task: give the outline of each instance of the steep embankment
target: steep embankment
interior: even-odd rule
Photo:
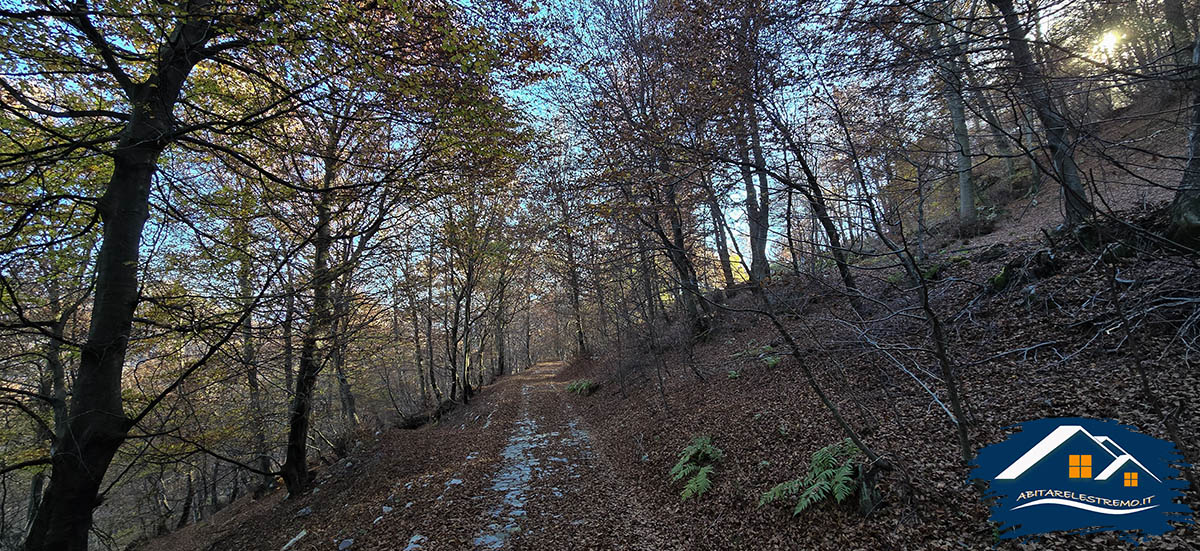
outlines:
[[[925,323],[893,314],[914,304],[914,294],[892,284],[901,279],[884,274],[865,284],[883,303],[868,307],[873,323],[857,322],[812,279],[777,283],[773,293],[802,349],[801,357],[866,441],[898,466],[880,485],[884,501],[866,517],[849,507],[820,507],[792,519],[790,505],[758,507],[759,496],[777,483],[803,476],[813,451],[844,438],[772,328],[750,314],[721,313],[709,338],[692,350],[668,349],[659,364],[651,354],[572,366],[563,379],[585,376],[607,382],[605,389],[576,407],[593,428],[598,448],[619,461],[628,492],[640,494],[678,549],[991,549],[1131,549],[1116,534],[1052,535],[1033,543],[998,542],[980,495],[968,483],[950,419],[925,385],[943,402],[947,401],[935,360],[919,349],[932,348]],[[964,243],[934,256],[930,264],[941,265],[932,298],[948,329],[948,344],[968,406],[973,450],[1004,439],[1008,425],[1036,418],[1077,416],[1114,419],[1166,439],[1163,421],[1142,395],[1134,367],[1139,364],[1150,373],[1154,390],[1179,422],[1184,442],[1200,441],[1200,409],[1194,398],[1200,387],[1200,376],[1185,356],[1195,336],[1200,279],[1191,259],[1152,249],[1126,229],[1109,227],[1106,235],[1124,238],[1141,257],[1088,252],[1066,238],[1052,252],[1053,264],[1036,276],[1023,270],[1047,245],[1032,240],[982,247]],[[683,503],[665,474],[689,440],[696,434],[708,435],[725,454],[714,472],[714,488],[698,500]],[[1197,549],[1200,534],[1194,521],[1140,549]],[[1161,217],[1124,213],[1146,230],[1160,231]],[[656,365],[664,369],[665,393],[658,393]],[[994,290],[1006,265],[1010,269],[1004,290]],[[1194,510],[1200,507],[1195,489],[1186,496]]]

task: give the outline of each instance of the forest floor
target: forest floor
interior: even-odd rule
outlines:
[[[812,452],[844,437],[771,326],[752,313],[719,312],[708,337],[691,348],[665,341],[656,351],[631,347],[612,356],[568,364],[544,363],[483,388],[469,406],[456,409],[431,426],[415,430],[392,429],[363,438],[350,457],[320,471],[315,491],[287,501],[283,489],[258,500],[245,498],[203,522],[149,543],[149,550],[454,549],[1105,549],[1134,548],[1115,533],[1051,534],[1033,541],[998,540],[986,508],[960,459],[952,423],[917,377],[939,389],[933,361],[919,355],[902,371],[885,351],[929,346],[926,324],[885,313],[913,304],[913,293],[888,272],[861,280],[871,296],[884,298],[867,316],[885,320],[868,326],[851,322],[842,301],[827,299],[828,287],[813,279],[777,279],[770,291],[821,385],[868,441],[900,467],[880,481],[883,502],[865,517],[852,506],[825,505],[793,517],[790,505],[758,507],[758,497],[773,485],[804,475]],[[1171,297],[1200,297],[1200,275],[1188,258],[1156,252],[1109,263],[1071,243],[1058,243],[1053,273],[1014,281],[1003,291],[989,290],[990,280],[1006,265],[1026,263],[1047,245],[1032,238],[999,243],[993,234],[983,245],[949,243],[930,260],[941,265],[933,299],[948,328],[948,342],[969,410],[973,449],[1004,440],[1013,424],[1044,417],[1112,418],[1164,439],[1164,423],[1142,394],[1132,366],[1139,363],[1150,372],[1155,393],[1173,409],[1185,442],[1200,442],[1200,376],[1180,339],[1195,341],[1196,302],[1171,302]],[[667,472],[695,435],[708,435],[725,454],[713,473],[714,487],[698,499],[682,501]],[[1140,549],[1200,549],[1200,530],[1192,519],[1166,535],[1143,542]],[[1159,209],[1124,214],[1136,227],[1156,232],[1164,222]],[[600,389],[588,397],[568,393],[565,386],[581,377],[599,381]],[[748,293],[730,300],[733,306],[753,304]],[[1195,511],[1200,505],[1195,489],[1184,498]]]

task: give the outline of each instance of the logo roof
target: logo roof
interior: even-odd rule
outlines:
[[[1017,478],[1076,435],[1082,433],[1101,449],[1108,453],[1113,458],[1109,464],[1094,480],[1102,481],[1106,480],[1125,464],[1131,462],[1156,480],[1162,482],[1157,476],[1110,438],[1106,436],[1094,436],[1080,425],[1062,425],[1055,429],[995,477],[996,480],[1011,480]]]

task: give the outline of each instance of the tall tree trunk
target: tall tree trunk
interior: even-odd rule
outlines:
[[[259,471],[270,472],[270,458],[267,449],[255,343],[253,337],[253,315],[247,315],[240,329],[242,363],[246,370],[246,377],[249,394],[249,409],[254,435],[254,455]],[[248,309],[252,307],[254,296],[251,278],[252,262],[247,249],[250,244],[249,226],[244,218],[239,218],[235,231],[240,250],[236,252],[239,262],[237,274],[239,293],[243,308]],[[272,477],[264,473],[259,486],[264,489],[270,486]],[[251,208],[243,208],[242,217],[249,216]]]
[[[289,266],[288,282],[285,291],[285,316],[282,323],[283,345],[283,363],[285,379],[285,388],[289,398],[294,392],[295,365],[294,358],[294,334],[295,300],[296,290],[292,283]]]
[[[410,289],[406,289],[406,297],[409,303],[410,318],[413,334],[413,354],[415,366],[418,376],[420,389],[421,409],[429,407],[429,383],[426,376],[423,359],[423,348],[421,342],[421,333],[419,319],[417,311],[418,307],[417,301]],[[399,290],[394,295],[392,319],[393,338],[397,341],[401,340]],[[397,361],[398,375],[403,380],[402,370],[399,370],[401,362]]]
[[[210,482],[209,498],[210,504],[210,515],[218,510],[220,506],[219,489],[219,483],[220,461],[214,461],[213,463],[212,476]]]
[[[944,91],[951,120],[956,152],[957,165],[956,169],[959,194],[959,221],[961,229],[974,233],[978,220],[975,202],[975,188],[971,173],[972,166],[971,147],[966,121],[965,106],[962,93],[962,81],[957,59],[957,41],[951,37],[951,57],[945,61],[945,74],[947,80]]]
[[[36,516],[36,512],[41,502],[46,477],[44,472],[40,471],[34,474],[30,483],[30,490],[27,508],[26,528],[31,526]]]
[[[350,281],[352,270],[346,270],[342,275],[336,294],[332,326],[333,330],[331,337],[331,359],[338,385],[343,423],[347,432],[353,431],[359,423],[356,400],[345,371],[346,361],[347,335],[349,331],[350,301]]]
[[[756,0],[745,4],[740,25],[741,43],[735,55],[740,55],[738,76],[741,95],[737,119],[741,126],[736,136],[738,153],[742,162],[740,168],[746,196],[745,200],[749,230],[751,260],[749,274],[750,281],[756,292],[761,292],[760,285],[769,274],[769,267],[766,254],[769,218],[769,192],[765,161],[761,144],[758,114],[755,102],[759,80],[757,68],[760,62],[758,48],[760,27],[763,23],[762,7]],[[754,182],[754,174],[757,174],[758,186]]]
[[[1187,160],[1179,188],[1170,207],[1170,235],[1172,239],[1188,246],[1197,246],[1200,242],[1200,35],[1194,43],[1192,61],[1188,71],[1188,83],[1191,94],[1191,112],[1187,148]]]
[[[571,217],[566,197],[561,191],[556,189],[555,197],[563,222],[561,233],[564,245],[568,284],[573,312],[575,329],[576,352],[579,357],[586,357],[590,355],[585,336],[583,320],[581,294],[581,280],[576,255],[577,249],[569,222]]]
[[[507,368],[506,362],[505,315],[505,297],[507,285],[507,281],[503,278],[500,279],[498,293],[498,298],[496,306],[495,326],[495,336],[496,366],[495,377],[505,376]]]
[[[121,379],[132,323],[133,313],[139,299],[137,275],[141,232],[148,217],[148,201],[151,183],[161,149],[150,135],[157,134],[159,125],[143,120],[139,123],[131,122],[114,158],[113,174],[98,206],[103,224],[103,240],[99,252],[89,335],[83,347],[69,411],[70,417],[65,436],[53,454],[50,481],[25,543],[25,551],[86,551],[93,508],[99,505],[98,491],[104,475],[130,427],[129,418],[124,414],[121,396]],[[148,117],[147,113],[137,113],[136,117]]]
[[[473,261],[468,261],[466,273],[466,283],[463,290],[464,296],[462,327],[462,371],[461,382],[463,403],[468,404],[473,392],[470,376],[471,361],[472,317],[474,286],[476,271]]]
[[[758,188],[757,198],[758,202],[756,211],[757,220],[751,224],[752,281],[760,283],[771,274],[767,251],[769,231],[770,207],[769,180],[766,173],[766,164],[760,137],[759,122],[755,105],[751,102],[747,105],[750,127],[751,151],[753,155],[754,165],[757,172]],[[753,277],[753,273],[757,273],[757,278]]]
[[[785,230],[788,253],[793,275],[798,275],[800,272],[799,260],[795,243],[794,229],[793,225],[794,213],[794,190],[790,188],[786,188]]]
[[[459,386],[459,374],[458,355],[460,323],[461,297],[455,297],[452,313],[448,312],[450,319],[445,321],[445,348],[450,375],[450,393],[449,400],[453,402],[457,401]]]
[[[686,242],[683,230],[683,222],[676,194],[676,182],[669,182],[664,185],[665,204],[670,226],[670,237],[665,233],[656,220],[651,227],[659,237],[676,272],[679,279],[679,297],[693,332],[705,330],[700,314],[702,309],[705,314],[709,313],[710,307],[703,299],[699,287],[698,279],[694,265],[687,251]]]
[[[181,516],[176,525],[177,530],[186,526],[191,519],[195,495],[194,478],[190,469],[187,475],[186,493],[182,507]]]
[[[1092,206],[1082,185],[1073,154],[1073,147],[1069,138],[1068,123],[1055,107],[1044,76],[1038,68],[1026,38],[1026,31],[1021,23],[1011,0],[987,0],[1002,13],[1008,37],[1008,49],[1012,55],[1019,78],[1018,83],[1027,99],[1036,112],[1044,128],[1047,144],[1051,151],[1052,163],[1061,186],[1066,205],[1066,221],[1069,226],[1081,224],[1092,214]]]
[[[171,41],[161,45],[156,63],[142,81],[127,88],[131,113],[113,153],[112,175],[97,205],[103,229],[97,264],[89,335],[82,349],[69,412],[70,418],[64,440],[52,454],[50,483],[24,543],[25,551],[86,551],[93,510],[99,504],[98,489],[115,454],[132,426],[122,407],[122,375],[135,309],[139,300],[138,276],[140,240],[149,212],[149,195],[158,160],[175,125],[173,111],[190,72],[204,56],[200,54],[215,32],[211,0],[193,1],[170,34]]]
[[[724,281],[725,289],[732,288],[736,283],[733,275],[732,266],[724,229],[724,215],[712,184],[711,175],[706,172],[703,179],[706,194],[706,198],[713,223],[713,229],[714,243],[717,250],[721,273]]]
[[[533,332],[532,325],[532,314],[533,306],[531,293],[527,290],[526,297],[525,320],[525,368],[527,369],[533,366],[532,341],[532,336]],[[526,273],[526,281],[527,289],[532,288],[532,263],[528,263]]]
[[[1173,61],[1185,78],[1185,82],[1193,81],[1196,77],[1187,75],[1195,70],[1190,66],[1194,64],[1194,41],[1189,39],[1188,19],[1181,0],[1163,0],[1164,17],[1167,24],[1171,48],[1174,52]],[[1187,85],[1190,90],[1193,85]]]
[[[805,196],[815,217],[824,231],[831,253],[840,276],[847,290],[851,295],[851,302],[857,304],[858,291],[856,281],[849,267],[845,250],[841,242],[841,237],[827,206],[823,191],[811,167],[800,151],[795,151],[808,185],[801,185],[791,181],[785,182],[791,187]]]
[[[168,522],[173,513],[169,503],[164,478],[164,468],[160,466],[158,474],[154,483],[156,519],[155,524],[155,535],[160,536],[166,534],[169,530]]]
[[[322,364],[321,351],[332,321],[331,289],[335,275],[329,267],[329,258],[332,242],[330,225],[333,194],[331,190],[337,165],[334,155],[338,137],[336,131],[330,139],[325,155],[323,184],[318,193],[316,209],[317,214],[316,231],[313,241],[314,257],[311,278],[313,298],[309,329],[303,334],[295,390],[290,408],[288,437],[285,460],[281,472],[291,497],[297,497],[308,488],[309,480],[307,456],[309,427],[313,396]]]
[[[961,48],[956,31],[948,22],[953,18],[952,4],[943,2],[938,9],[940,13],[940,21],[931,21],[936,50],[946,49],[937,63],[943,82],[943,94],[946,100],[951,122],[951,131],[956,152],[956,170],[959,195],[959,219],[960,229],[966,232],[974,233],[977,220],[974,183],[971,176],[972,163],[970,138],[966,122],[966,113],[964,95],[964,75],[966,60]]]
[[[62,347],[65,337],[67,319],[75,310],[77,306],[64,307],[58,283],[52,279],[48,284],[50,314],[53,321],[49,329],[50,334],[45,351],[45,370],[39,383],[39,394],[50,398],[48,402],[39,400],[44,413],[47,408],[53,421],[52,426],[39,431],[39,439],[45,441],[53,454],[62,440],[69,423],[66,398],[65,369],[62,359]],[[30,490],[25,528],[28,529],[32,526],[41,503],[45,487],[46,475],[45,471],[38,471],[33,476],[30,483]],[[48,273],[53,268],[45,265]]]
[[[433,253],[432,251],[433,243],[431,234],[430,241],[430,249],[425,312],[426,328],[426,339],[428,375],[431,388],[436,401],[440,405],[442,398],[442,394],[438,387],[435,369],[434,341],[433,336]]]
[[[751,159],[748,140],[743,136],[737,137],[738,153],[740,159],[739,170],[743,182],[745,197],[744,201],[749,229],[751,259],[749,268],[749,277],[751,283],[756,290],[763,277],[764,268],[758,257],[759,244],[758,239],[759,234],[758,227],[761,221],[759,206],[758,192],[754,182],[754,171]]]

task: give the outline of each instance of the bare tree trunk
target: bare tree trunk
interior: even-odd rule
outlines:
[[[946,78],[945,94],[950,114],[956,151],[957,167],[957,178],[959,193],[959,219],[960,227],[973,233],[978,220],[975,202],[975,189],[971,174],[972,164],[969,135],[966,122],[965,107],[962,94],[962,81],[957,58],[957,41],[951,37],[951,57],[944,62]]]
[[[532,337],[533,333],[532,324],[532,313],[533,307],[532,298],[529,289],[532,289],[532,262],[527,266],[526,275],[526,284],[527,288],[526,297],[525,320],[525,368],[530,368],[534,364],[532,349]]]
[[[751,261],[749,273],[750,281],[756,293],[761,293],[761,283],[770,273],[766,254],[769,218],[769,191],[765,160],[761,144],[759,122],[755,99],[759,82],[757,68],[758,62],[759,28],[762,23],[762,6],[755,0],[744,6],[739,30],[741,43],[736,53],[740,55],[738,76],[741,96],[737,119],[741,127],[736,137],[738,151],[741,161],[740,168],[746,195],[745,201],[749,228]],[[751,166],[757,174],[758,185],[756,190]]]
[[[283,339],[284,343],[283,358],[285,377],[285,389],[290,397],[294,390],[294,378],[295,374],[294,357],[294,345],[293,328],[295,312],[295,297],[296,291],[291,278],[289,266],[288,282],[285,292],[285,316],[282,326]]]
[[[176,525],[177,530],[182,528],[188,524],[192,516],[192,510],[195,497],[194,478],[191,470],[188,471],[187,478],[186,493],[182,507],[181,516]]]
[[[349,332],[350,312],[350,285],[352,270],[346,270],[343,274],[337,290],[332,323],[333,333],[331,340],[331,362],[334,368],[339,390],[340,402],[343,422],[348,433],[358,426],[359,422],[355,397],[345,371],[347,347],[347,336]]]
[[[156,517],[155,526],[155,535],[164,535],[169,531],[168,522],[174,511],[170,506],[165,485],[163,468],[160,465],[160,469],[154,484]]]
[[[1189,39],[1188,19],[1181,0],[1163,0],[1162,4],[1164,12],[1164,18],[1168,26],[1170,45],[1174,53],[1173,58],[1180,72],[1186,74],[1196,70],[1189,65],[1194,65],[1194,41]],[[1194,81],[1195,77],[1191,76],[1187,81]]]
[[[720,269],[726,289],[732,288],[736,283],[732,270],[732,266],[724,229],[724,216],[717,196],[712,186],[711,175],[706,172],[703,181],[705,188],[706,198],[713,223],[714,243],[717,251],[720,264]]]
[[[502,277],[499,283],[498,296],[496,307],[497,310],[495,318],[495,339],[496,365],[495,376],[498,377],[505,375],[507,370],[506,358],[505,319],[505,297],[507,285],[507,280]]]
[[[770,275],[770,267],[767,255],[768,238],[769,234],[770,207],[769,180],[765,171],[766,165],[760,138],[759,120],[753,102],[748,102],[750,128],[751,148],[755,167],[757,171],[758,189],[757,197],[758,205],[756,210],[757,218],[756,222],[751,224],[752,233],[751,237],[752,259],[752,273],[757,271],[757,280],[752,276],[752,281],[761,282]]]
[[[1196,246],[1200,241],[1200,37],[1197,37],[1193,50],[1192,64],[1189,68],[1188,81],[1191,92],[1191,114],[1187,147],[1187,160],[1181,182],[1170,208],[1171,218],[1170,235],[1172,239],[1189,246]]]
[[[30,484],[30,490],[27,509],[26,528],[28,528],[33,522],[42,499],[42,495],[46,477],[44,472],[40,471],[33,475]]]
[[[435,369],[435,363],[433,329],[433,262],[434,258],[432,249],[433,245],[431,234],[430,241],[429,266],[426,293],[425,319],[426,323],[426,339],[428,376],[431,389],[437,403],[440,404],[443,396],[438,387]],[[417,322],[414,317],[414,324]]]
[[[1008,48],[1013,57],[1014,63],[1019,76],[1019,83],[1029,103],[1037,113],[1044,129],[1052,157],[1052,162],[1066,202],[1066,221],[1069,226],[1081,224],[1092,214],[1092,206],[1082,185],[1073,154],[1073,148],[1068,135],[1068,122],[1055,108],[1044,76],[1038,68],[1026,38],[1026,31],[1022,25],[1011,0],[987,0],[1002,13],[1008,37]]]
[[[749,145],[744,135],[737,138],[738,144],[738,153],[740,157],[739,170],[743,181],[745,197],[745,204],[749,229],[751,260],[749,274],[751,285],[757,290],[765,274],[766,270],[760,257],[765,258],[765,243],[760,243],[759,239],[762,220],[760,209],[761,202],[758,197],[758,191],[754,182],[754,172],[751,167],[757,167],[757,164],[752,164]],[[759,253],[760,247],[764,252],[761,256]]]
[[[82,349],[70,407],[70,418],[65,436],[53,454],[50,482],[25,542],[25,551],[86,551],[92,520],[92,509],[99,504],[98,493],[102,479],[130,427],[130,420],[124,413],[121,395],[121,379],[135,308],[140,297],[137,276],[140,238],[148,213],[149,192],[158,157],[162,149],[154,136],[164,134],[167,116],[164,112],[154,114],[137,111],[114,156],[113,174],[98,206],[103,224],[103,238],[98,258],[89,336]]]
[[[793,223],[794,215],[794,190],[789,187],[786,190],[786,195],[785,228],[788,253],[792,269],[792,273],[797,276],[800,272],[799,257],[795,244],[795,240]]]
[[[314,257],[311,278],[313,299],[309,330],[302,337],[300,358],[295,390],[290,409],[289,429],[285,461],[281,469],[290,496],[297,497],[308,488],[309,478],[307,457],[308,435],[313,396],[322,364],[321,352],[323,340],[327,337],[333,317],[331,298],[331,287],[336,276],[329,266],[329,258],[332,241],[330,224],[331,220],[332,186],[337,165],[334,155],[340,132],[335,132],[329,138],[324,163],[324,176],[316,207],[317,216],[315,237],[313,241]]]
[[[138,282],[140,238],[149,213],[149,195],[157,163],[175,124],[173,111],[189,74],[203,56],[198,54],[215,35],[211,0],[192,2],[171,33],[169,42],[162,44],[155,64],[139,82],[126,89],[131,112],[112,155],[112,173],[97,206],[102,224],[102,239],[97,260],[90,330],[82,350],[73,392],[66,436],[52,455],[50,481],[37,514],[24,542],[24,551],[86,551],[94,507],[99,504],[98,490],[108,467],[131,427],[122,405],[122,375],[135,310],[140,297]]]
[[[671,228],[670,238],[665,234],[656,222],[653,228],[667,250],[668,256],[677,271],[680,282],[680,299],[694,332],[705,329],[700,324],[700,309],[709,314],[709,305],[702,300],[695,268],[687,252],[683,229],[683,223],[676,195],[676,183],[672,182],[664,185],[667,212]]]
[[[581,281],[578,264],[576,258],[576,244],[570,228],[564,225],[561,235],[564,241],[567,278],[574,318],[576,347],[578,356],[585,357],[590,355],[585,336],[582,310],[581,291]],[[559,208],[560,214],[564,222],[570,220],[570,213],[565,195],[561,191],[555,190],[555,200]]]
[[[410,289],[406,289],[405,293],[410,306],[409,310],[413,335],[413,354],[415,366],[418,376],[420,389],[421,409],[429,407],[429,385],[424,367],[420,325],[417,311],[418,307],[417,301]],[[401,338],[399,290],[395,290],[394,295],[392,313],[392,325],[393,339],[399,343]],[[401,362],[397,361],[397,374],[403,380]],[[396,354],[399,358],[399,350]]]
[[[240,330],[242,363],[246,370],[246,376],[249,395],[249,411],[252,417],[251,422],[254,433],[254,454],[259,470],[270,473],[270,457],[267,451],[266,440],[255,343],[253,337],[253,315],[247,315]],[[237,243],[239,250],[235,252],[239,261],[237,275],[241,306],[245,309],[251,308],[254,297],[254,292],[251,279],[252,261],[247,250],[250,243],[249,227],[244,217],[249,216],[252,209],[252,205],[244,205],[235,229]],[[272,476],[263,474],[260,485],[264,489],[270,486]]]

